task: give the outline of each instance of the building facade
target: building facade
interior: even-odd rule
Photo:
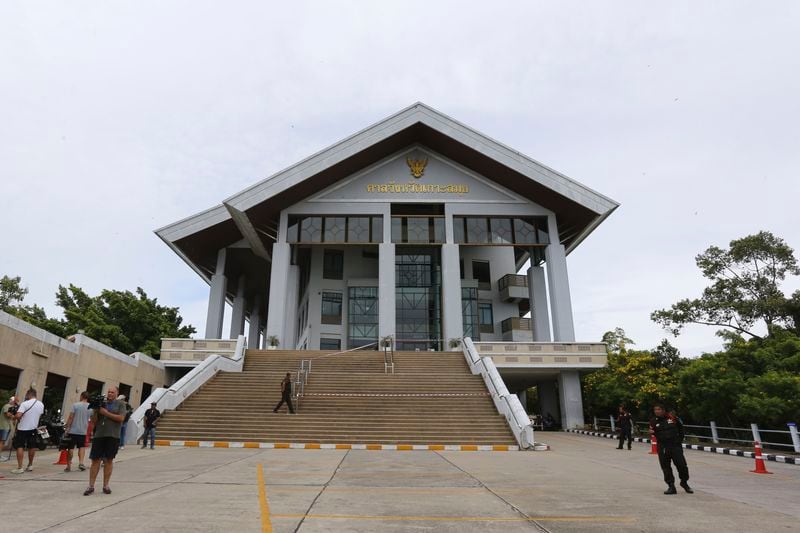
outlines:
[[[222,204],[158,230],[157,234],[210,285],[206,339],[234,338],[247,330],[249,347],[277,345],[283,348],[343,350],[370,346],[390,338],[397,350],[456,350],[461,337],[481,341],[575,342],[575,335],[566,256],[618,206],[614,201],[422,104],[416,104],[224,200]],[[226,302],[232,306],[231,320],[226,329],[223,320]]]

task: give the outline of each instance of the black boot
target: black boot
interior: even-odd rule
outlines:
[[[664,492],[665,495],[671,495],[678,494],[674,485],[669,485],[667,490],[665,491]]]
[[[680,484],[680,486],[684,489],[686,493],[692,494],[694,493],[693,489],[689,486],[687,481],[681,481]]]

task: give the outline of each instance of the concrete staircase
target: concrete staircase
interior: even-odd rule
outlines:
[[[481,378],[470,373],[461,352],[395,352],[395,374],[384,374],[383,354],[375,351],[362,351],[323,357],[332,353],[320,351],[247,350],[243,373],[220,373],[174,411],[166,412],[159,424],[157,439],[175,440],[367,444],[447,444],[516,445],[514,438],[503,417],[498,414]],[[296,416],[287,416],[285,405],[277,415],[271,411],[280,398],[280,383],[287,370],[295,374],[301,359],[313,358],[312,371]]]

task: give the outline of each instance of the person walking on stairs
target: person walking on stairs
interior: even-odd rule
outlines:
[[[276,413],[285,402],[287,405],[289,414],[294,414],[294,410],[291,399],[291,391],[292,387],[291,378],[291,373],[287,372],[284,378],[281,383],[281,399],[280,401],[273,410],[273,413]]]

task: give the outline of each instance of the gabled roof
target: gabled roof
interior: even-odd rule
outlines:
[[[555,212],[561,241],[570,252],[620,204],[615,201],[421,103],[417,103],[225,199],[221,205],[162,228],[155,232],[204,277],[213,264],[216,250],[244,238],[248,241],[256,254],[267,259],[281,210],[413,143],[420,143],[499,184]]]

